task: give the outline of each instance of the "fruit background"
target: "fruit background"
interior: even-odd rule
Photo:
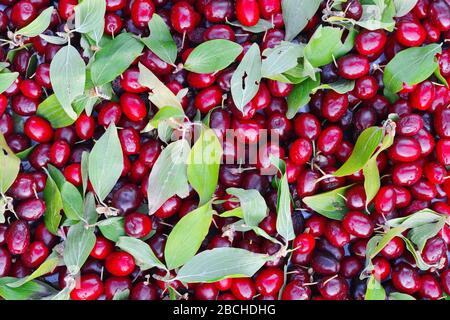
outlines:
[[[0,0],[0,295],[1,299],[102,300],[380,300],[449,299],[450,283],[448,252],[450,241],[450,88],[450,0],[123,0]]]

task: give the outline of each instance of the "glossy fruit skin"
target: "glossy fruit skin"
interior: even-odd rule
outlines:
[[[104,283],[104,291],[106,299],[109,300],[113,299],[114,295],[118,293],[125,290],[131,290],[132,286],[131,280],[129,278],[125,277],[109,277]]]
[[[340,265],[338,260],[331,253],[324,250],[322,251],[316,250],[313,255],[311,261],[311,266],[315,273],[322,275],[332,275],[338,273],[340,269]]]
[[[333,245],[337,247],[342,247],[349,243],[350,241],[350,236],[349,234],[343,227],[341,223],[334,221],[330,221],[332,222],[329,222],[325,230],[325,236],[328,241]]]
[[[31,139],[37,142],[41,143],[50,142],[53,137],[53,130],[49,122],[41,117],[36,116],[32,116],[26,120],[24,126],[24,133]]]
[[[94,258],[99,260],[103,260],[107,258],[114,248],[114,244],[112,242],[105,238],[101,236],[97,235],[95,244],[90,254],[90,256]]]
[[[248,278],[235,278],[237,279],[233,279],[233,281],[232,285],[230,289],[231,293],[239,300],[251,300],[255,296],[256,292],[255,284],[253,283],[252,279]]]
[[[12,8],[10,17],[11,21],[15,26],[19,28],[23,27],[32,21],[37,15],[37,13],[34,7],[30,1],[26,0],[22,0],[18,2],[12,7]]]
[[[340,94],[330,89],[325,95],[322,101],[322,107],[321,109],[323,117],[327,119],[332,122],[336,122],[341,119],[347,110],[349,105],[348,100],[348,96],[345,94]]]
[[[321,128],[319,120],[314,115],[307,113],[301,113],[295,117],[294,122],[294,129],[296,134],[300,137],[311,140],[316,140],[320,133]]]
[[[139,121],[145,118],[147,114],[147,109],[144,102],[138,95],[130,93],[123,93],[120,98],[120,104],[122,111],[126,117],[132,121]]]
[[[392,281],[395,288],[401,292],[412,295],[420,289],[420,277],[418,273],[412,268],[404,263],[400,263],[399,265],[395,266],[392,272]]]
[[[379,213],[386,214],[390,212],[395,208],[396,200],[396,193],[393,187],[389,186],[385,186],[381,188],[380,189],[374,199],[375,210]]]
[[[377,257],[373,258],[373,263],[374,267],[373,274],[378,281],[382,281],[388,278],[390,274],[391,270],[390,264],[388,260],[382,257]]]
[[[48,249],[43,242],[39,241],[35,241],[30,244],[27,249],[21,256],[21,260],[26,267],[31,268],[35,268],[41,265],[49,255],[49,251]]]
[[[442,139],[437,142],[436,147],[436,155],[437,159],[442,165],[446,166],[450,165],[450,139]]]
[[[298,281],[292,281],[287,284],[282,294],[281,299],[284,300],[310,300],[311,296],[311,289],[307,286],[301,285],[303,284]]]
[[[145,282],[138,282],[132,289],[130,295],[130,299],[133,300],[158,300],[158,292],[156,286],[152,284],[149,284]]]
[[[438,237],[434,237],[432,238],[427,240],[427,241],[422,251],[422,257],[426,263],[430,264],[431,265],[436,264],[441,261],[445,254],[446,256],[447,246],[443,239]]]
[[[172,7],[170,19],[171,19],[172,25],[175,30],[180,33],[189,32],[191,31],[198,25],[200,18],[197,12],[195,12],[191,5],[185,1],[178,2]]]
[[[342,300],[346,298],[349,290],[347,282],[341,277],[339,276],[334,278],[329,277],[321,280],[318,285],[318,289],[321,294],[325,299],[330,300]]]
[[[129,253],[123,252],[112,252],[106,259],[105,264],[106,270],[115,276],[126,276],[132,273],[135,267],[134,259]]]
[[[376,30],[372,31],[368,30],[365,30],[358,34],[355,40],[355,48],[359,54],[367,56],[376,56],[382,52],[387,41],[387,36],[383,30]]]
[[[390,149],[388,150],[388,154],[390,158],[396,161],[403,162],[412,162],[418,159],[421,155],[421,150],[419,142],[411,137],[400,137],[395,139],[394,143]]]
[[[94,274],[87,274],[80,277],[80,287],[76,288],[71,291],[70,296],[72,300],[95,300],[100,297],[104,290],[104,287],[101,280],[99,276]]]
[[[11,256],[7,249],[2,247],[0,247],[0,276],[3,277],[8,275],[10,271],[12,265]]]
[[[256,0],[236,0],[236,15],[239,22],[243,25],[249,27],[254,26],[258,22],[260,17],[260,13],[258,3]]]
[[[295,251],[301,254],[306,254],[312,252],[315,246],[315,240],[313,236],[308,233],[305,233],[297,235],[293,242],[293,247]]]
[[[125,231],[129,237],[142,238],[148,235],[152,229],[152,225],[151,220],[148,215],[140,213],[133,213],[125,216]]]
[[[195,288],[195,298],[198,300],[216,300],[219,292],[215,285],[211,283],[199,283]]]
[[[415,90],[411,93],[409,97],[409,101],[410,105],[414,108],[422,111],[427,110],[431,107],[435,96],[435,87],[431,81],[424,81],[417,86]]]
[[[305,164],[311,158],[312,154],[312,148],[311,144],[308,140],[301,138],[299,139],[298,139],[293,142],[289,151],[289,157],[291,161],[295,164],[300,166],[301,165]]]
[[[389,260],[398,258],[403,254],[405,247],[404,243],[402,239],[398,237],[394,237],[382,250],[381,253],[385,258],[389,259]]]
[[[325,155],[329,155],[334,154],[337,150],[342,141],[343,137],[343,133],[341,129],[337,126],[329,126],[321,132],[318,138],[317,143],[317,148]]]
[[[42,217],[46,209],[46,207],[45,202],[39,199],[30,199],[22,202],[17,206],[15,210],[19,218],[29,221],[35,221]]]
[[[373,223],[370,218],[366,215],[360,212],[356,211],[352,211],[347,213],[342,222],[343,227],[352,235],[361,238],[366,238],[370,236],[373,232],[373,227],[374,229]]]
[[[150,0],[134,0],[131,7],[131,18],[134,24],[138,27],[145,27],[151,19],[155,11],[155,7],[152,1]]]
[[[21,220],[17,220],[10,225],[7,231],[6,236],[6,241],[8,248],[9,252],[14,255],[19,255],[24,253],[27,249],[30,243],[30,231],[27,223]]]
[[[418,22],[414,21],[401,21],[397,26],[396,36],[396,40],[402,45],[408,47],[420,46],[424,42],[426,38],[426,32],[422,25]]]
[[[354,54],[350,54],[343,57],[338,60],[338,72],[340,76],[346,79],[351,80],[357,79],[365,75],[369,72],[370,68],[369,62],[367,58],[363,56]]]

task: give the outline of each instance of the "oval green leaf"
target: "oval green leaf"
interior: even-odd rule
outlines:
[[[156,267],[160,269],[166,269],[165,265],[161,263],[155,255],[149,245],[142,240],[130,237],[125,237],[121,236],[117,241],[116,246],[129,253],[134,257],[137,266],[139,266],[140,270],[143,271]]]
[[[231,92],[233,100],[237,108],[242,111],[245,105],[251,101],[258,91],[261,79],[261,56],[259,47],[257,44],[253,44],[244,56],[239,65],[233,74],[231,80]]]
[[[54,9],[53,7],[49,7],[41,12],[39,16],[34,20],[26,26],[22,28],[15,32],[16,35],[20,35],[28,37],[35,37],[39,35],[47,29],[50,24],[51,20],[52,12],[53,14]]]
[[[100,139],[96,142],[89,155],[88,168],[89,179],[96,194],[99,198],[102,202],[111,191],[121,175],[123,168],[123,153],[117,131],[117,129],[113,122]]]
[[[232,41],[221,39],[216,39],[214,40],[206,41],[195,48],[189,55],[184,65],[184,68],[191,72],[200,73],[212,73],[224,69],[234,62],[235,60],[243,50],[242,46]]]
[[[182,266],[197,253],[203,241],[208,233],[212,220],[213,215],[215,212],[212,208],[210,202],[189,213],[181,219],[179,221],[172,230],[167,240],[164,253],[167,266],[170,270]]]
[[[152,19],[148,22],[148,26],[150,30],[150,36],[142,39],[143,43],[162,60],[170,64],[174,65],[177,57],[177,47],[175,42],[166,23],[164,21],[159,15],[155,13],[152,17]]]
[[[342,220],[348,210],[346,206],[345,200],[344,196],[347,189],[351,187],[352,185],[347,186],[330,191],[320,194],[303,198],[303,202],[309,207],[318,213],[327,217],[331,219],[338,220]]]

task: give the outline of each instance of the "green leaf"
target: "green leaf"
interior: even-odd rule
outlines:
[[[49,164],[47,169],[49,174],[55,182],[60,194],[63,206],[64,212],[67,218],[76,221],[82,219],[83,213],[83,200],[81,195],[76,187],[65,179],[64,175],[55,167]]]
[[[386,293],[383,287],[379,281],[372,275],[368,280],[367,283],[367,287],[365,296],[365,300],[383,300],[383,302],[386,298]]]
[[[124,290],[122,290],[116,291],[112,299],[113,300],[129,300],[130,292],[129,288]]]
[[[258,91],[261,79],[261,59],[259,47],[257,44],[253,44],[248,50],[241,61],[239,65],[233,74],[231,80],[231,92],[233,100],[237,108],[242,111],[245,105],[251,101]]]
[[[236,58],[240,55],[243,49],[241,45],[231,41],[222,39],[216,39],[214,40],[206,41],[195,48],[189,55],[184,65],[184,68],[189,71],[199,73],[212,73],[224,69],[234,62]]]
[[[298,60],[303,54],[304,49],[304,45],[296,44],[288,42],[283,42],[279,45],[274,48],[269,48],[263,51],[264,58],[262,61],[261,69],[261,73],[262,77],[270,78],[270,77],[286,72],[291,69],[298,65]]]
[[[119,238],[126,235],[124,227],[124,218],[122,217],[112,217],[107,219],[106,219],[99,222],[97,224],[103,236],[110,240],[114,242],[118,242]]]
[[[0,194],[5,194],[14,182],[15,181],[20,170],[20,160],[9,147],[3,135],[0,132]]]
[[[274,26],[272,22],[260,18],[256,24],[252,26],[245,26],[240,23],[237,21],[229,22],[228,20],[227,23],[233,26],[241,28],[246,31],[248,31],[252,33],[260,33],[265,32],[273,28],[274,28]]]
[[[216,249],[204,251],[195,256],[184,265],[178,272],[176,279],[186,283],[213,282],[228,278],[252,277],[270,258],[266,255],[254,253],[243,249],[235,248],[216,248]]]
[[[434,223],[441,219],[441,215],[432,210],[427,208],[414,213],[405,217],[397,218],[389,220],[385,223],[391,227],[403,227],[407,229],[414,228],[418,227],[422,225]]]
[[[341,38],[343,33],[343,29],[335,27],[331,27],[325,26],[320,25],[313,34],[305,48],[304,52],[305,56],[308,60],[314,67],[318,67],[326,65],[333,62],[334,57],[334,53],[339,50],[342,45]]]
[[[332,83],[326,84],[322,84],[313,89],[313,93],[317,92],[319,90],[332,90],[338,93],[343,94],[347,93],[353,90],[355,85],[355,81],[351,80],[348,80],[342,79]]]
[[[406,248],[411,254],[414,258],[416,263],[417,268],[421,270],[426,271],[433,267],[437,267],[437,265],[430,265],[425,262],[422,257],[420,252],[416,249],[411,241],[407,238],[403,236],[401,236],[401,237],[405,243],[406,247]]]
[[[385,85],[385,91],[396,93],[402,90],[403,84],[412,85],[422,82],[430,77],[438,67],[438,63],[436,57],[437,54],[442,52],[441,46],[437,44],[431,44],[423,47],[415,47],[406,49],[399,52],[395,56],[387,65],[384,70],[383,80]]]
[[[183,139],[171,143],[162,151],[151,171],[149,177],[147,195],[148,193],[149,214],[152,215],[170,198],[175,195],[184,198],[189,194],[189,186],[187,180],[187,161],[190,151],[190,147],[187,141]]]
[[[446,222],[446,217],[442,215],[442,218],[435,223],[427,224],[416,227],[411,229],[408,234],[408,238],[415,244],[420,252],[422,252],[427,240],[437,235],[441,229],[445,226]]]
[[[144,45],[130,33],[122,33],[109,42],[98,51],[95,56],[95,60],[91,66],[91,75],[93,83],[97,86],[110,82],[123,73],[141,53]]]
[[[404,16],[413,9],[416,4],[417,4],[418,0],[393,0],[393,1],[396,11],[395,17],[400,17]]]
[[[59,50],[54,57],[50,65],[50,78],[52,85],[53,91],[65,112],[71,118],[75,120],[77,116],[71,105],[74,100],[84,92],[86,77],[86,67],[84,61],[76,49],[72,45],[67,45]]]
[[[343,56],[350,52],[354,47],[354,43],[357,35],[359,33],[353,28],[352,27],[349,31],[347,36],[342,46],[339,46],[335,49],[333,54],[335,59],[338,59]]]
[[[36,146],[32,146],[16,154],[17,157],[21,160],[26,160],[34,149],[35,147]]]
[[[278,188],[277,212],[277,216],[276,227],[277,231],[284,239],[286,243],[291,240],[295,238],[292,218],[291,213],[291,197],[286,173],[284,173],[280,181]]]
[[[15,282],[21,279],[11,277],[2,277],[0,280],[0,297],[6,300],[38,300],[44,297],[49,296],[57,291],[45,283],[35,280],[28,282],[21,286],[17,288],[10,288],[7,284]]]
[[[16,288],[20,287],[29,282],[37,278],[45,275],[52,272],[56,269],[57,265],[58,267],[62,261],[61,257],[58,256],[54,254],[52,254],[34,271],[29,275],[23,278],[21,278],[16,281],[7,284],[7,286],[11,287],[12,288]]]
[[[69,41],[65,38],[64,38],[57,36],[52,36],[44,34],[40,34],[39,37],[40,37],[47,42],[50,43],[58,45],[63,45],[67,43]]]
[[[85,194],[87,190],[89,177],[88,178],[89,166],[89,152],[85,151],[83,151],[81,159],[81,174],[83,190],[83,195]]]
[[[90,192],[86,195],[83,206],[83,221],[87,222],[87,224],[92,225],[96,223],[99,216],[99,215],[96,210],[96,205],[94,193]]]
[[[364,182],[364,188],[366,196],[366,206],[374,199],[378,192],[381,186],[380,175],[377,163],[376,157],[372,157],[366,164],[363,168]]]
[[[126,237],[122,236],[117,240],[116,246],[132,255],[134,258],[136,263],[139,267],[141,271],[145,271],[154,267],[165,270],[166,269],[165,265],[161,263],[155,255],[149,245],[142,240],[130,237]]]
[[[170,64],[174,65],[177,57],[177,47],[175,42],[173,39],[169,29],[167,25],[164,21],[158,14],[154,13],[151,19],[148,24],[150,31],[150,37],[142,38],[142,42],[153,52],[162,60]]]
[[[88,169],[90,181],[94,190],[100,201],[103,201],[111,191],[121,175],[123,168],[123,153],[117,131],[117,129],[113,122],[100,139],[96,142],[89,155]]]
[[[226,211],[220,214],[220,217],[224,218],[229,217],[236,217],[242,219],[244,218],[244,213],[242,208],[240,207],[238,207],[231,210]]]
[[[281,2],[282,6],[283,19],[285,26],[286,33],[285,40],[290,41],[294,39],[306,26],[309,21],[315,14],[318,10],[322,1],[320,0],[284,0]]]
[[[150,89],[149,99],[156,107],[161,108],[169,106],[179,108],[177,109],[183,110],[180,101],[172,91],[161,81],[160,81],[156,75],[143,65],[139,62],[139,69],[140,73],[138,81],[141,85]]]
[[[53,7],[49,7],[41,12],[38,17],[26,26],[22,28],[15,32],[16,35],[20,35],[28,37],[35,37],[39,35],[47,29],[50,24],[51,20],[52,13],[55,9]]]
[[[315,88],[320,85],[320,78],[319,73],[315,80],[309,78],[304,81],[300,83],[295,85],[287,100],[288,106],[287,116],[290,120],[295,116],[299,109],[308,104],[310,100],[310,96]]]
[[[349,188],[353,185],[342,187],[337,189],[320,194],[303,198],[303,202],[309,207],[318,213],[327,217],[331,219],[338,220],[342,220],[348,210],[346,206],[344,195],[348,188]]]
[[[164,253],[167,266],[170,270],[177,268],[183,265],[196,254],[199,249],[209,230],[212,220],[213,214],[216,212],[212,209],[211,202],[209,202],[189,213],[179,220],[179,221],[172,230],[167,240]]]
[[[61,221],[62,217],[60,213],[63,208],[62,198],[56,182],[53,179],[51,175],[48,175],[45,188],[43,192],[43,196],[46,204],[46,209],[44,215],[44,220],[46,228],[52,233],[56,235]]]
[[[197,140],[189,154],[187,170],[187,178],[192,187],[198,194],[200,198],[199,206],[207,203],[211,198],[215,191],[218,183],[219,170],[223,152],[222,147],[214,131],[208,128],[203,128],[201,135]]]
[[[86,261],[95,244],[96,240],[94,232],[94,228],[87,228],[84,222],[79,222],[79,223],[70,227],[65,242],[64,252],[63,254],[64,262],[70,274],[74,275],[78,274],[79,271]]]
[[[388,297],[388,300],[417,300],[412,296],[407,294],[396,292],[392,292],[394,293],[390,293]]]
[[[60,190],[62,199],[64,212],[67,218],[74,220],[80,220],[83,215],[83,200],[81,195],[77,188],[74,185],[67,181],[66,180]]]
[[[72,125],[75,121],[75,119],[71,118],[62,107],[55,94],[51,94],[53,95],[48,96],[44,101],[40,103],[38,107],[37,114],[38,115],[46,119],[51,123],[53,128],[61,128],[66,127]],[[79,115],[84,110],[79,108],[79,106],[75,106],[74,102],[74,110],[76,114],[76,119]]]
[[[352,152],[350,156],[340,168],[332,174],[337,177],[342,177],[350,175],[362,169],[367,163],[374,153],[376,149],[382,141],[383,136],[383,132],[382,128],[378,127],[369,127],[362,132],[358,138]]]
[[[7,90],[18,77],[19,73],[17,72],[7,73],[4,72],[0,73],[0,94]]]
[[[106,9],[106,0],[83,0],[74,8],[75,14],[75,31],[82,33],[87,33],[95,30],[98,25],[104,20]]]
[[[267,216],[268,208],[264,199],[261,195],[258,190],[253,189],[247,190],[236,188],[228,188],[226,193],[233,195],[239,199],[241,208],[243,213],[243,218],[245,222],[249,227],[258,226],[261,221]]]
[[[148,132],[156,128],[158,128],[159,123],[162,122],[166,122],[167,120],[171,120],[182,119],[186,116],[183,110],[177,107],[165,106],[158,110],[158,111],[149,122],[149,124],[141,131],[144,132]]]
[[[437,67],[434,72],[434,76],[438,79],[440,83],[444,85],[444,86],[448,88],[449,86],[449,85],[445,77],[443,76],[442,75],[440,71],[440,67]]]
[[[398,228],[393,228],[384,234],[381,238],[377,238],[377,241],[373,244],[375,244],[372,250],[368,251],[366,251],[366,256],[370,259],[372,259],[383,250],[383,249],[390,241],[396,237],[400,236],[406,229],[401,227],[396,227]]]

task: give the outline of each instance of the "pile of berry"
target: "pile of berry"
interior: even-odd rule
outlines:
[[[450,273],[448,257],[450,238],[450,17],[450,0],[0,0],[0,297],[4,299],[145,300],[379,300],[450,299]]]

